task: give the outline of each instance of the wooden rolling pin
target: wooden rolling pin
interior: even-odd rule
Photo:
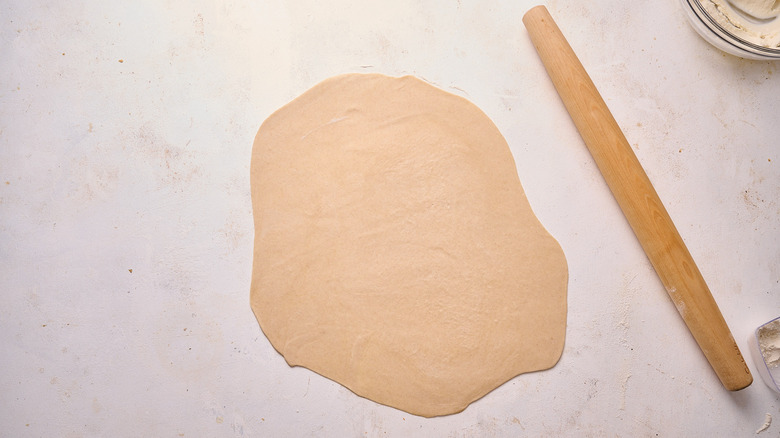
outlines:
[[[752,376],[714,299],[692,257],[633,151],[614,118],[574,52],[544,6],[536,6],[526,13],[523,20],[533,43],[564,104],[607,183],[668,293],[707,359],[725,387],[733,391],[743,389],[752,383]]]

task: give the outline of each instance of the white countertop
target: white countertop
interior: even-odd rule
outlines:
[[[732,394],[721,386],[666,294],[563,107],[520,21],[524,12],[536,3],[528,1],[288,1],[93,1],[49,2],[35,0],[4,2],[0,8],[0,388],[2,436],[382,436],[754,436],[769,413],[775,422],[758,436],[780,435],[780,398],[761,382],[745,342],[754,328],[780,314],[780,63],[741,60],[713,49],[690,28],[678,2],[577,2],[549,1],[547,5],[623,129],[703,273],[755,376],[753,386]],[[560,362],[552,370],[518,376],[456,415],[426,419],[368,401],[304,368],[289,368],[263,335],[248,305],[253,239],[249,168],[252,140],[261,122],[272,112],[326,77],[349,72],[412,74],[471,100],[491,117],[510,144],[522,182],[535,213],[564,249],[570,270],[566,348]]]

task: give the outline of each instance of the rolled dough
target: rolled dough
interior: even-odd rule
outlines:
[[[508,145],[491,120],[470,102],[410,76],[396,78],[375,74],[348,74],[325,80],[271,115],[261,126],[254,143],[251,166],[251,191],[256,229],[250,303],[265,335],[291,366],[302,366],[342,384],[360,396],[425,417],[454,414],[518,374],[553,367],[562,353],[566,323],[567,267],[563,251],[535,217],[524,195]]]

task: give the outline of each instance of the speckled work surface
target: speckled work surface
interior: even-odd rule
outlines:
[[[780,399],[761,382],[750,357],[746,357],[757,381],[743,392],[725,392],[685,328],[572,125],[519,20],[535,2],[377,2],[135,2],[4,2],[0,9],[0,219],[0,421],[7,436],[613,436],[753,436],[771,414],[776,421],[758,436],[774,436],[780,429]],[[348,72],[412,74],[472,101],[494,121],[511,146],[522,184],[536,215],[562,246],[569,265],[568,328],[563,358],[553,370],[516,377],[457,415],[425,420],[369,401],[303,368],[289,368],[261,333],[248,304],[253,232],[249,184],[249,161],[253,137],[266,116],[324,78]],[[608,0],[588,3],[551,1],[546,4],[599,88],[678,227],[745,354],[751,330],[780,314],[780,74],[777,63],[740,60],[711,48],[689,26],[676,1],[648,4]]]

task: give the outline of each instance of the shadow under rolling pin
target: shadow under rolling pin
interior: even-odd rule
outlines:
[[[743,389],[752,383],[752,376],[728,327],[707,285],[655,190],[614,118],[585,70],[563,35],[544,6],[535,6],[524,15],[523,22],[544,65],[567,110],[631,227],[687,326],[723,385],[730,391]]]

